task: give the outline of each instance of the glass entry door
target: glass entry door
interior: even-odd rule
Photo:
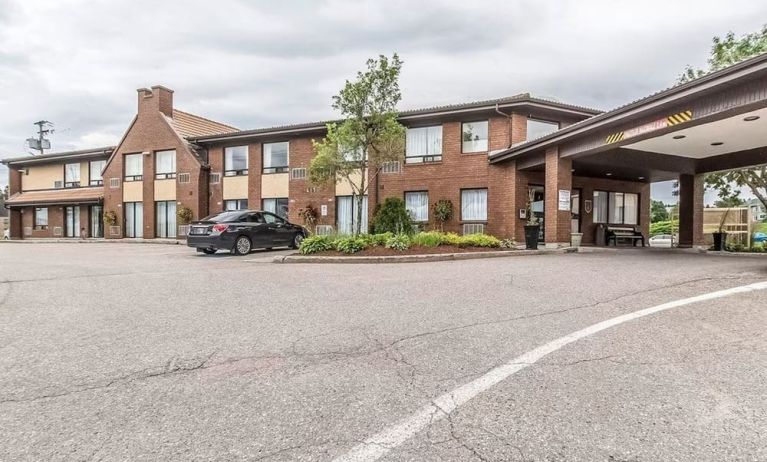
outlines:
[[[581,225],[581,214],[580,209],[581,189],[573,189],[571,192],[571,233],[580,233]]]
[[[90,210],[91,228],[90,237],[97,238],[104,238],[103,217],[103,206],[99,205],[91,205]]]
[[[143,238],[143,202],[124,202],[125,224],[125,236],[131,238]]]
[[[80,228],[80,215],[78,206],[66,206],[65,209],[65,237],[78,237]]]

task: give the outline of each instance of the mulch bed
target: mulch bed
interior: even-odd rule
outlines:
[[[462,253],[481,252],[504,251],[508,251],[508,249],[477,247],[436,246],[438,247],[413,246],[404,251],[401,251],[380,246],[374,246],[353,254],[347,254],[336,251],[328,251],[312,254],[312,256],[339,256],[350,257],[359,256],[363,257],[372,256],[389,256],[439,254]]]

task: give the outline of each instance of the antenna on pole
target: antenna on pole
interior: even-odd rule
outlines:
[[[27,141],[28,148],[39,151],[40,154],[43,154],[45,149],[50,149],[51,146],[50,141],[45,136],[54,133],[53,125],[53,123],[45,120],[39,120],[33,124],[38,126],[38,131],[37,138],[28,138]]]

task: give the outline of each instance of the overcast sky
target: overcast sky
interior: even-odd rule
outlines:
[[[671,85],[687,64],[704,67],[712,36],[732,31],[739,35],[758,30],[767,20],[767,3],[753,0],[705,1],[467,1],[214,1],[0,0],[0,158],[27,154],[23,141],[34,134],[33,122],[44,118],[56,124],[51,140],[54,151],[116,144],[136,111],[136,89],[160,83],[175,90],[175,107],[243,128],[320,120],[333,116],[330,97],[363,66],[366,58],[397,51],[405,62],[401,79],[404,109],[524,93],[607,110]],[[0,185],[7,183],[7,173],[0,169]],[[665,199],[664,188],[655,189]]]

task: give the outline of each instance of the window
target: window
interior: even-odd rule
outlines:
[[[224,211],[228,211],[247,210],[248,206],[248,199],[236,199],[234,200],[224,200]]]
[[[172,238],[176,237],[176,201],[159,201],[155,203],[156,207],[156,237],[163,238]]]
[[[636,225],[639,223],[639,195],[634,193],[594,191],[593,202],[593,223],[602,223]]]
[[[129,238],[143,238],[143,202],[124,202],[125,224],[125,236]]]
[[[90,226],[90,237],[97,238],[104,238],[103,217],[103,206],[99,205],[91,205],[90,208],[90,217],[91,221]]]
[[[609,222],[612,224],[622,224],[633,225],[638,224],[638,195],[634,194],[618,192],[609,192],[609,211],[610,209]]]
[[[106,162],[105,160],[100,160],[96,161],[91,161],[89,164],[89,186],[99,186],[103,185],[102,170],[104,169]]]
[[[248,175],[248,146],[237,146],[235,147],[229,147],[225,148],[225,167],[224,176],[231,176]]]
[[[289,157],[289,142],[279,142],[277,143],[265,143],[263,146],[263,173],[267,174],[272,173],[288,173]]]
[[[442,126],[437,126],[407,129],[406,144],[406,163],[414,163],[437,162],[442,160]]]
[[[357,228],[357,223],[361,221],[361,231],[365,234],[368,230],[368,196],[338,196],[336,199],[336,221],[338,233],[343,234],[353,234]],[[360,218],[357,209],[360,199],[362,202],[362,214]]]
[[[531,140],[536,139],[558,130],[559,128],[559,123],[555,122],[533,119],[528,117],[527,124],[527,134],[526,139]]]
[[[287,219],[288,215],[289,207],[289,202],[288,198],[269,198],[262,200],[262,210],[273,213],[283,218]]]
[[[48,208],[34,208],[34,229],[47,229],[48,223]]]
[[[400,162],[398,161],[389,161],[391,162],[386,162],[382,164],[381,171],[381,173],[387,174],[398,173],[400,172]]]
[[[487,221],[487,189],[467,189],[461,191],[461,221]]]
[[[69,237],[72,238],[80,236],[81,229],[80,228],[80,208],[77,206],[66,206],[65,209],[65,237]]]
[[[594,191],[593,196],[593,223],[607,223],[608,201],[608,193],[604,191]]]
[[[293,168],[291,172],[291,175],[292,179],[306,179],[307,175],[307,169],[305,168]]]
[[[462,123],[462,152],[467,153],[484,152],[488,150],[488,121],[480,121],[478,122]]]
[[[80,164],[78,163],[65,164],[64,177],[64,187],[67,188],[80,187]]]
[[[405,192],[405,205],[414,222],[428,222],[428,213],[429,209],[428,192],[424,191],[419,192]]]
[[[125,181],[141,181],[143,178],[143,165],[142,154],[132,154],[124,156]]]
[[[176,154],[175,150],[168,150],[164,151],[157,151],[155,154],[156,167],[155,174],[155,179],[171,179],[176,178]]]

